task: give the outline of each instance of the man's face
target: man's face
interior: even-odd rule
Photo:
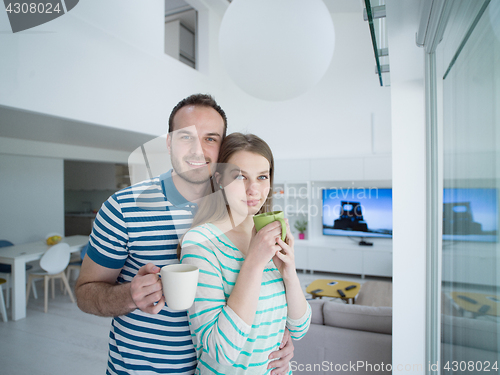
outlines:
[[[210,107],[189,105],[182,108],[176,113],[173,122],[173,127],[174,131],[168,136],[167,142],[174,172],[187,182],[198,184],[205,183],[208,179],[212,170],[212,163],[217,162],[218,155],[222,139],[224,128],[224,122],[219,113]]]

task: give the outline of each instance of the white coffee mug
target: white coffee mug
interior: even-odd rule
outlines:
[[[167,306],[172,310],[180,311],[183,310],[187,310],[193,303],[195,298],[198,280],[199,270],[196,266],[187,264],[173,264],[162,267],[160,272],[163,290]]]

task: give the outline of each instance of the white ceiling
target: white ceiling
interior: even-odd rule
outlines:
[[[131,152],[141,145],[156,137],[141,133],[128,131],[52,116],[0,106],[0,136],[4,137],[63,144],[91,147],[124,151]],[[165,125],[165,132],[167,132],[167,122]]]

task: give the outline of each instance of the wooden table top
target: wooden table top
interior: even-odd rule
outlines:
[[[355,282],[338,280],[330,279],[317,279],[310,284],[306,289],[306,292],[313,295],[313,297],[327,297],[347,299],[354,299],[360,290],[360,284]],[[338,289],[342,290],[346,297],[342,297],[337,291]],[[349,290],[344,289],[349,286],[354,284],[356,287]]]
[[[492,316],[499,316],[500,308],[499,309],[500,301],[500,296],[492,294],[487,294],[471,292],[452,292],[451,295],[455,303],[462,308],[467,311],[475,313],[491,315]],[[479,310],[483,307],[483,311]]]

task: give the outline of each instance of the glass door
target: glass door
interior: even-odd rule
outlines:
[[[439,193],[442,197],[441,317],[440,370],[442,374],[499,373],[500,289],[500,212],[499,208],[500,198],[500,0],[461,0],[454,2],[442,41],[436,50],[438,79],[442,81],[442,112],[443,188]]]

